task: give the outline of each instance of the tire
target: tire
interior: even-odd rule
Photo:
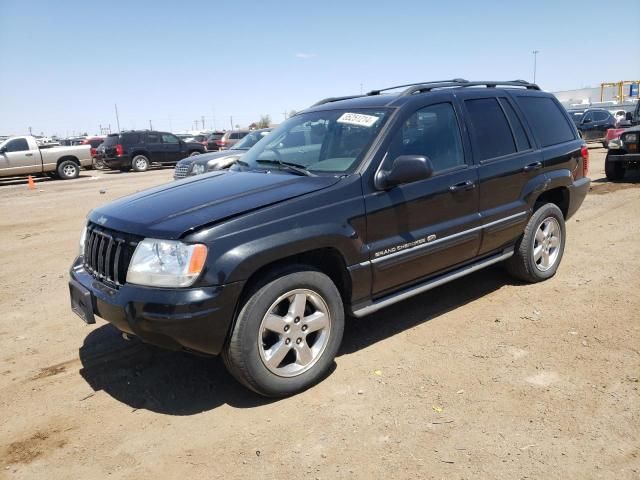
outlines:
[[[284,397],[303,391],[323,379],[332,364],[341,342],[344,328],[344,308],[339,291],[327,275],[307,267],[300,267],[274,273],[255,288],[240,309],[228,344],[223,353],[223,359],[228,370],[239,382],[259,394],[270,397]]]
[[[57,168],[57,177],[63,180],[73,179],[78,177],[80,173],[80,169],[79,165],[75,162],[71,160],[65,160],[60,163]]]
[[[196,156],[201,154],[200,153],[199,151],[194,151],[189,154],[189,158],[190,157]]]
[[[608,143],[607,141],[603,141],[602,144],[605,149],[608,149]]]
[[[625,170],[624,165],[620,162],[613,162],[609,161],[608,156],[605,160],[605,174],[607,179],[611,181],[615,181],[623,179],[625,174]]]
[[[547,203],[541,205],[535,212],[530,219],[523,234],[516,244],[514,255],[505,262],[508,272],[516,278],[525,282],[534,283],[548,279],[555,275],[562,258],[565,244],[566,232],[564,217],[560,209],[555,204]]]
[[[134,171],[139,172],[143,172],[149,169],[150,163],[147,157],[139,154],[140,155],[135,155],[132,160],[132,167]]]

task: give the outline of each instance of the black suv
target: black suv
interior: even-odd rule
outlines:
[[[128,131],[117,134],[111,134],[106,137],[102,147],[97,154],[96,161],[102,163],[112,169],[118,169],[122,171],[134,170],[139,172],[146,171],[152,163],[165,164],[175,164],[180,160],[191,155],[197,155],[206,151],[205,146],[196,142],[185,142],[172,133],[153,131]]]
[[[365,95],[326,99],[288,119],[226,171],[215,172],[129,196],[91,211],[81,238],[79,255],[71,268],[70,292],[72,309],[88,324],[101,316],[122,331],[159,346],[222,355],[230,373],[250,389],[270,397],[297,393],[323,378],[340,347],[346,315],[363,316],[487,266],[504,262],[508,271],[523,281],[536,282],[553,277],[561,261],[566,240],[565,221],[577,211],[588,190],[588,151],[566,111],[552,95],[525,81],[475,82],[456,80],[405,85],[399,94],[383,94],[381,89]]]

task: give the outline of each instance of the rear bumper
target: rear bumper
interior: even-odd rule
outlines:
[[[90,301],[94,315],[101,317],[123,332],[135,335],[145,342],[173,350],[187,349],[207,354],[219,354],[223,347],[233,320],[236,304],[242,290],[243,281],[225,285],[196,288],[178,288],[174,289],[145,287],[125,284],[118,289],[113,289],[98,281],[85,270],[79,256],[70,270],[70,287],[80,288],[90,292]]]
[[[581,179],[577,180],[571,185],[569,187],[569,205],[567,213],[567,219],[573,216],[582,204],[589,190],[591,179],[586,177]]]
[[[124,155],[120,157],[114,157],[110,158],[106,157],[102,157],[102,160],[105,165],[112,169],[117,169],[125,167],[131,167],[131,159],[128,155]]]

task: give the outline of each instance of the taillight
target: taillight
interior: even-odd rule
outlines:
[[[583,177],[587,177],[589,173],[589,152],[586,144],[583,144],[581,148],[582,165],[583,169]]]
[[[215,142],[217,146],[224,146],[226,143],[226,141],[224,140],[218,140]]]
[[[97,148],[93,148],[93,146],[91,149],[91,153],[92,157],[95,157],[97,153]]]
[[[124,150],[122,145],[121,144],[117,144],[116,147],[116,155],[119,156],[123,156],[124,154]]]

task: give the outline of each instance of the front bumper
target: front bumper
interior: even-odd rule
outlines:
[[[224,346],[234,315],[237,302],[243,287],[243,281],[225,285],[196,288],[156,288],[125,284],[118,289],[114,289],[97,280],[85,270],[82,264],[82,258],[78,256],[70,271],[70,287],[88,292],[87,296],[94,314],[109,322],[121,331],[138,336],[142,341],[173,350],[180,349],[187,349],[207,354],[219,354]]]
[[[606,160],[609,162],[618,162],[631,163],[640,162],[640,154],[630,154],[616,155],[608,154]]]
[[[582,204],[589,190],[590,185],[591,181],[589,177],[586,177],[576,180],[575,180],[573,184],[569,186],[569,204],[567,214],[567,219],[574,215],[579,208]]]

